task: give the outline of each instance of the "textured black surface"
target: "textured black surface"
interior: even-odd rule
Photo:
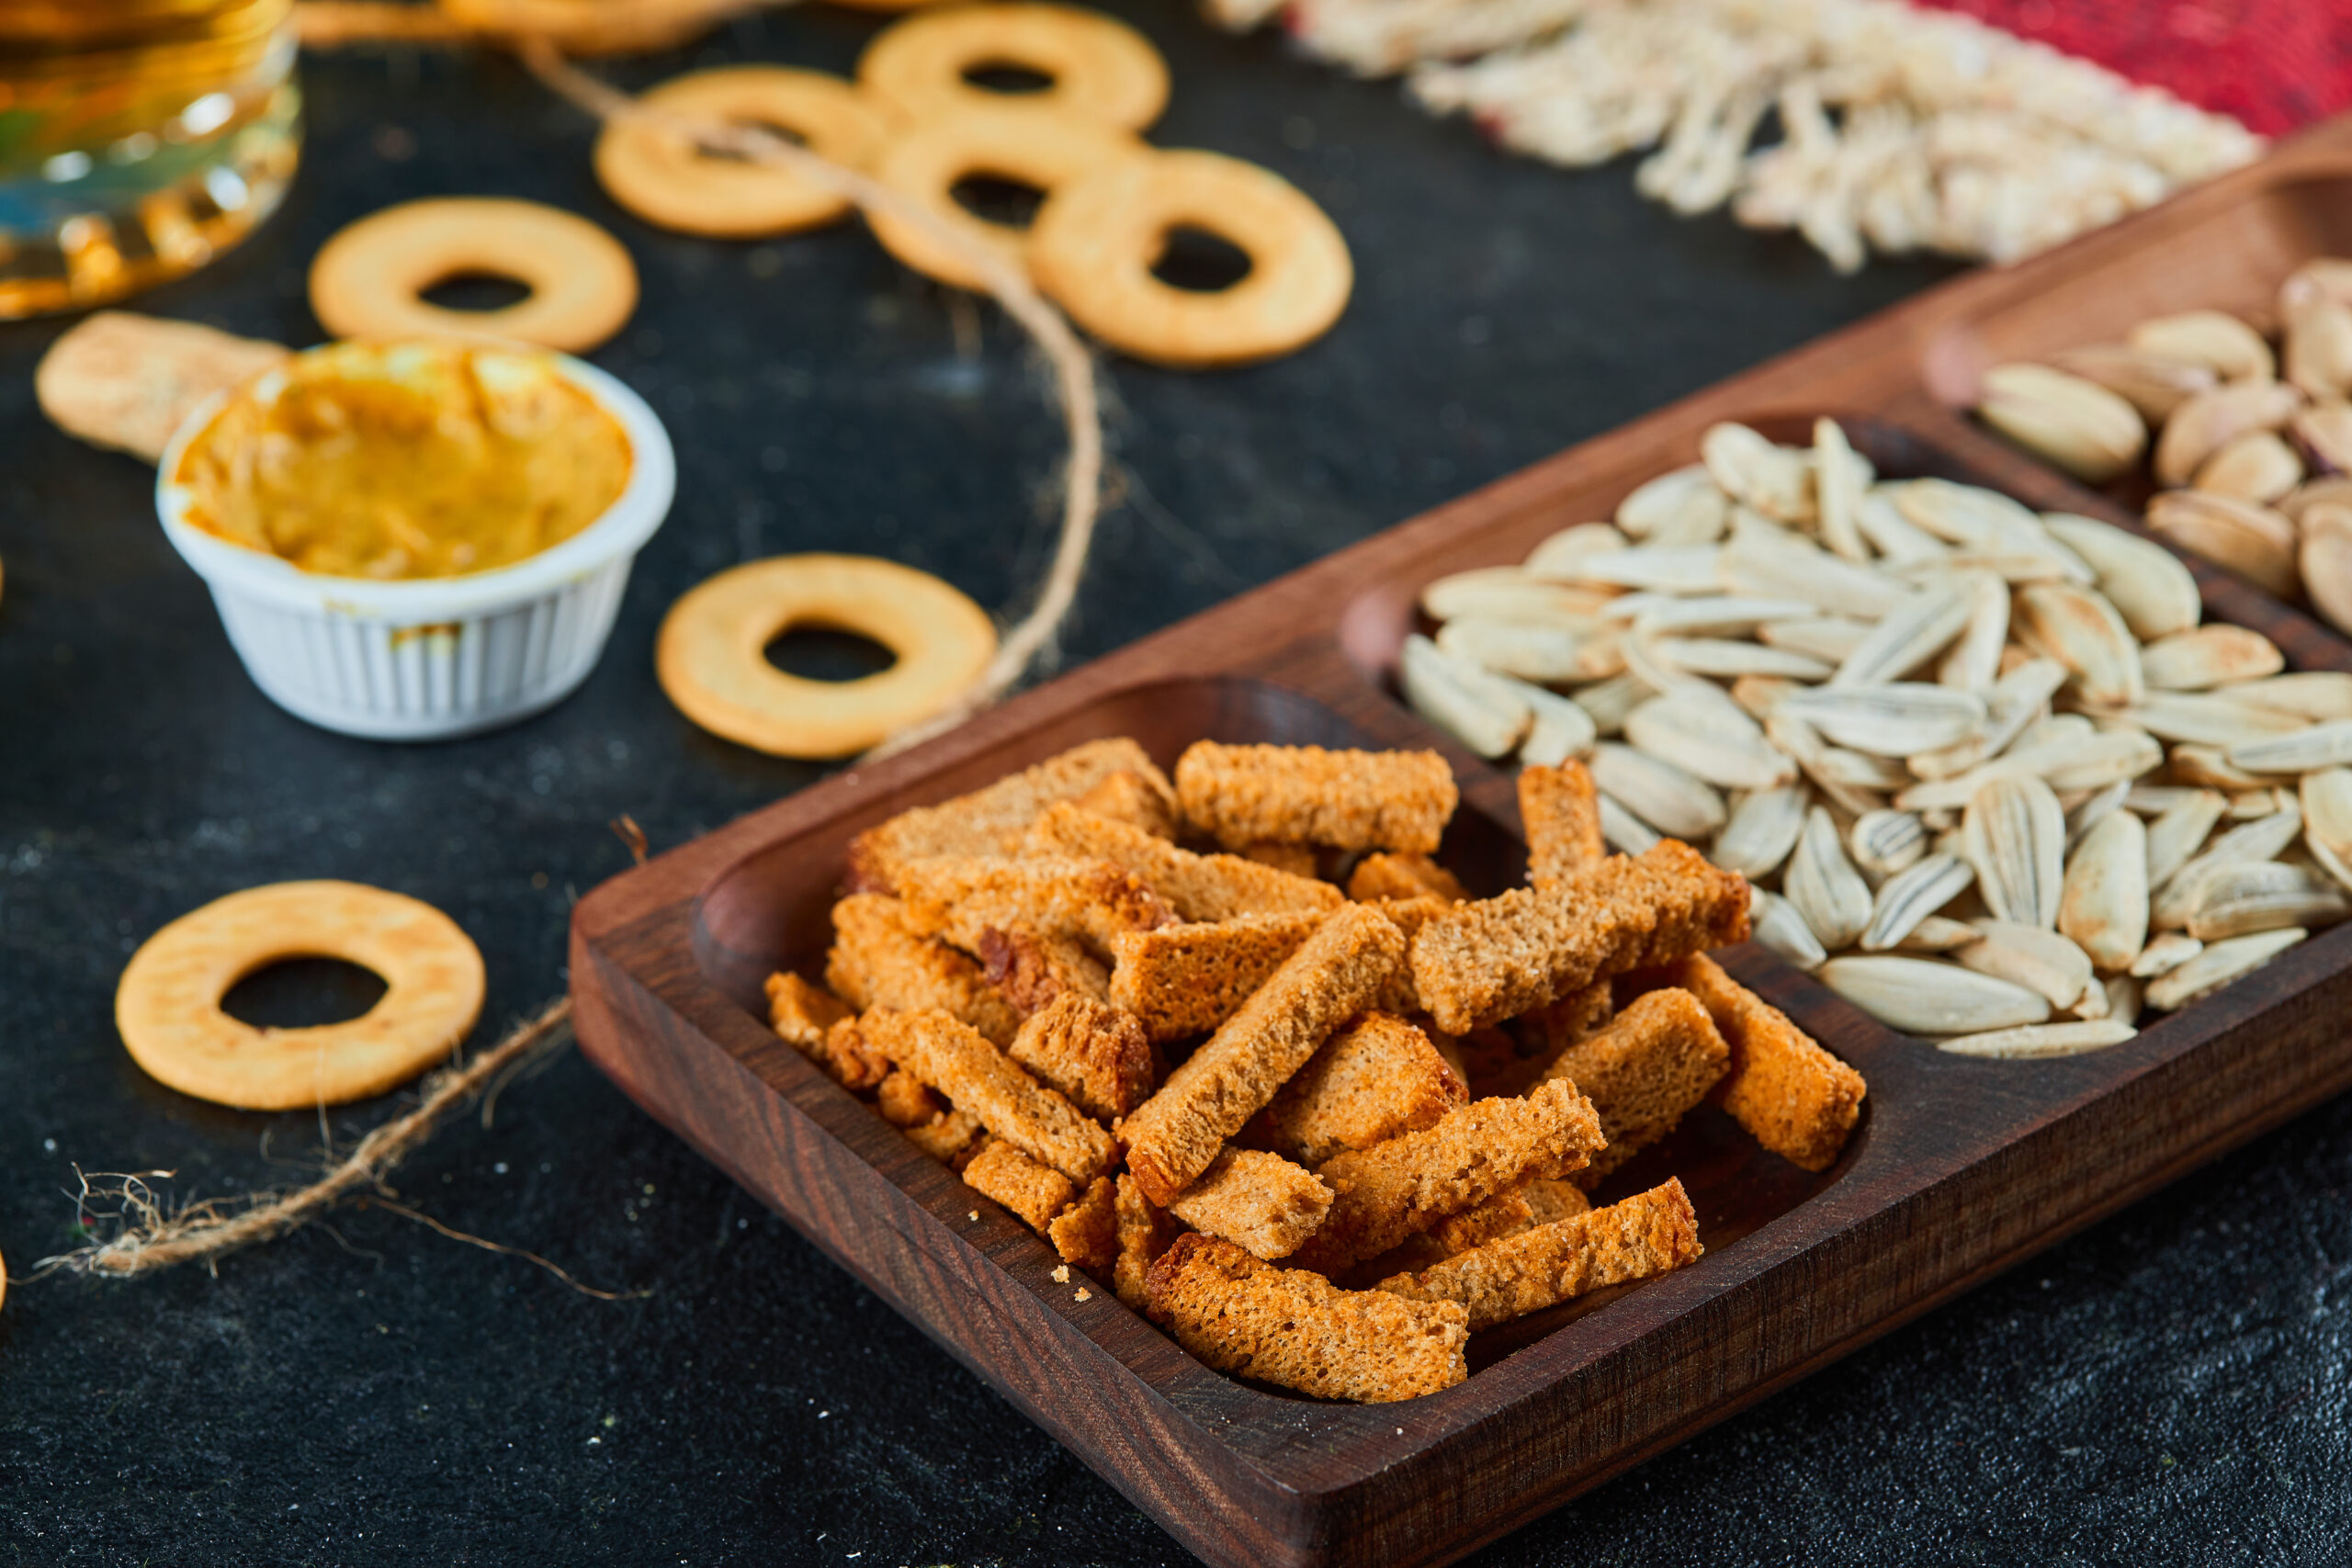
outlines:
[[[586,126],[497,59],[376,55],[310,62],[310,158],[286,211],[244,249],[143,306],[306,344],[305,261],[340,223],[412,194],[512,193],[550,199],[607,221],[639,259],[646,299],[631,329],[594,358],[643,390],[672,425],[683,468],[677,511],[640,559],[612,647],[582,694],[524,728],[461,744],[390,749],[312,731],[266,703],[239,671],[201,588],[161,540],[140,466],[69,443],[33,411],[28,374],[54,323],[0,330],[0,1243],[15,1273],[74,1243],[73,1168],[177,1171],[172,1191],[209,1196],[300,1179],[318,1144],[314,1119],[234,1113],[164,1091],[130,1065],[110,1027],[111,988],[127,953],[162,922],[230,889],[292,875],[351,876],[435,901],[481,942],[492,984],[484,1036],[560,989],[569,900],[626,862],[603,823],[628,811],[666,846],[808,782],[814,773],[714,742],[678,719],[651,680],[650,645],[661,610],[693,581],[746,557],[820,547],[891,554],[1006,606],[1039,567],[1056,434],[1018,340],[985,309],[981,354],[959,359],[951,307],[852,229],[758,246],[659,235],[615,212],[588,175]],[[546,1254],[591,1283],[652,1293],[614,1304],[377,1210],[230,1259],[136,1283],[18,1282],[0,1310],[0,1562],[1160,1563],[1185,1560],[1168,1537],[571,1055],[432,1144],[395,1178],[403,1198],[453,1226]],[[1167,9],[1136,10],[1174,64],[1175,104],[1156,139],[1264,161],[1325,201],[1355,247],[1361,282],[1340,329],[1305,355],[1249,373],[1180,378],[1113,362],[1114,441],[1128,499],[1108,520],[1067,649],[1093,655],[1862,313],[1939,276],[1918,265],[1839,281],[1795,242],[1670,218],[1634,198],[1623,167],[1577,176],[1495,157],[1465,129]],[[1480,1563],[2329,1562],[2346,1553],[2352,1106],[2326,1109],[1488,1550]],[[771,59],[846,69],[872,21],[819,9],[741,25],[680,59],[631,62],[631,82],[709,60]],[[339,1145],[390,1111],[390,1100],[336,1114]],[[253,1005],[305,1017],[285,985]]]

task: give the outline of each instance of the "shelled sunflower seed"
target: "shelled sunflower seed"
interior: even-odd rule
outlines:
[[[1636,852],[1664,835],[1684,838],[1757,885],[1757,938],[1889,1026],[1941,1038],[1960,1055],[2037,1060],[2126,1040],[2144,1010],[2181,1007],[2352,913],[2352,673],[2288,671],[2282,651],[2256,631],[2201,622],[2202,605],[2188,568],[2159,546],[2089,517],[2036,513],[2003,494],[1945,479],[1883,479],[1826,418],[1810,446],[1783,446],[1737,424],[1708,432],[1701,462],[1644,483],[1610,519],[1555,533],[1517,568],[1486,568],[1429,583],[1420,600],[1438,634],[1408,639],[1401,683],[1411,705],[1484,756],[1551,765],[1575,755],[1591,765],[1608,842]],[[2152,344],[2199,343],[2206,377],[2260,364],[2245,337],[2195,324],[2150,334]],[[1534,671],[1527,649],[1572,649]]]
[[[2285,599],[2304,601],[2339,629],[2352,632],[2352,260],[2319,257],[2293,272],[2278,288],[2272,338],[2227,311],[2196,310],[2143,321],[2120,344],[2094,344],[2059,354],[2049,364],[2014,363],[1993,367],[1982,378],[1976,414],[2018,445],[2088,483],[2104,483],[2146,466],[2162,490],[2146,506],[2146,521],[2157,534]]]

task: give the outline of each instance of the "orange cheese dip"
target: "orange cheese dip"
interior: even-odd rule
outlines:
[[[632,446],[620,423],[545,357],[526,350],[429,343],[335,344],[306,353],[241,389],[185,447],[172,478],[188,496],[183,517],[194,527],[322,575],[387,580],[451,577],[509,566],[572,536],[601,516],[624,491],[631,471]]]

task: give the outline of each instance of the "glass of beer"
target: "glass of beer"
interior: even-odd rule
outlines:
[[[187,273],[241,239],[277,206],[295,168],[300,98],[290,71],[296,51],[288,0],[0,0],[0,319],[88,307]]]

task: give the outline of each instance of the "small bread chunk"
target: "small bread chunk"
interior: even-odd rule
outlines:
[[[1587,767],[1573,758],[1555,767],[1536,765],[1524,768],[1518,777],[1517,793],[1528,852],[1528,880],[1540,892],[1550,891],[1596,868],[1608,857],[1600,827],[1598,793]]]
[[[930,1124],[904,1128],[905,1135],[923,1153],[960,1172],[979,1152],[987,1134],[978,1119],[964,1111],[953,1111]]]
[[[1132,1014],[1082,996],[1065,995],[1046,1009],[1029,1017],[1008,1048],[1008,1055],[1042,1081],[1060,1091],[1089,1115],[1106,1122],[1126,1115],[1148,1099],[1155,1083],[1152,1055],[1141,1025]]]
[[[1227,1148],[1169,1207],[1171,1213],[1194,1230],[1232,1240],[1258,1258],[1272,1261],[1295,1252],[1322,1223],[1334,1200],[1331,1191],[1306,1169],[1274,1154],[1256,1150]]]
[[[1130,1168],[1152,1200],[1166,1205],[1202,1174],[1221,1149],[1345,1020],[1369,1004],[1400,960],[1405,941],[1393,923],[1371,906],[1346,905],[1335,912],[1122,1126]]]
[[[965,1182],[1003,1206],[1041,1233],[1078,1197],[1079,1190],[1063,1173],[1025,1155],[1007,1142],[997,1138],[978,1155],[962,1172]]]
[[[899,866],[897,874],[908,925],[921,934],[938,936],[968,953],[978,953],[983,931],[1021,930],[1078,938],[1098,952],[1107,953],[1114,934],[1172,923],[1176,917],[1146,884],[1112,863],[1098,859],[966,857],[913,861]]]
[[[1093,1179],[1083,1195],[1049,1223],[1046,1233],[1060,1256],[1067,1261],[1098,1276],[1108,1277],[1115,1268],[1120,1254],[1115,1184],[1109,1177]]]
[[[1592,1105],[1565,1082],[1547,1082],[1524,1098],[1476,1100],[1446,1113],[1435,1125],[1327,1160],[1314,1171],[1337,1195],[1331,1213],[1295,1259],[1326,1274],[1385,1252],[1408,1237],[1532,1179],[1554,1179],[1580,1169],[1603,1143]]]
[[[1410,961],[1417,997],[1442,1030],[1456,1034],[1525,1013],[1601,979],[1745,940],[1748,933],[1748,888],[1744,877],[1716,869],[1688,845],[1666,839],[1637,858],[1616,856],[1548,893],[1520,889],[1452,908],[1424,923],[1412,941]]]
[[[1694,1212],[1678,1179],[1613,1205],[1544,1224],[1467,1251],[1414,1274],[1399,1274],[1380,1281],[1378,1290],[1415,1301],[1459,1303],[1466,1309],[1472,1332],[1560,1303],[1598,1289],[1667,1273],[1694,1261],[1702,1255]]]
[[[1114,773],[1074,799],[1080,809],[1142,830],[1162,840],[1172,840],[1177,835],[1178,811],[1173,791],[1167,779],[1155,769],[1148,775],[1126,769]]]
[[[1594,1104],[1607,1143],[1580,1176],[1590,1186],[1640,1151],[1669,1134],[1686,1112],[1702,1101],[1730,1068],[1730,1050],[1699,998],[1687,990],[1668,987],[1637,998],[1609,1027],[1562,1053],[1546,1069],[1545,1080],[1570,1082]]]
[[[816,1047],[806,1053],[842,1087],[855,1093],[876,1089],[888,1077],[891,1066],[887,1057],[865,1038],[855,1018],[845,1018],[830,1026]]]
[[[1448,764],[1436,751],[1328,750],[1318,747],[1234,746],[1202,740],[1186,749],[1176,768],[1176,789],[1182,810],[1191,823],[1229,848],[1263,840],[1303,842],[1347,851],[1436,852],[1459,795]]]
[[[771,1025],[778,1035],[808,1053],[820,1046],[825,1032],[834,1023],[852,1015],[854,1010],[830,992],[814,986],[795,972],[772,973],[765,983]]]
[[[1020,1014],[987,980],[979,965],[943,942],[916,933],[906,923],[904,907],[894,897],[859,893],[842,898],[831,909],[836,940],[828,956],[825,979],[830,989],[859,1012],[881,1007],[907,1012],[937,1007],[969,1025],[996,1043],[1009,1043],[1020,1024]]]
[[[936,806],[909,809],[858,835],[849,847],[850,884],[853,891],[895,892],[897,867],[914,860],[936,857],[1011,854],[1023,835],[1046,805],[1083,795],[1116,773],[1128,772],[1169,790],[1168,781],[1136,741],[1119,738],[1088,742],[978,790]]]
[[[1069,995],[1103,1001],[1109,992],[1109,972],[1075,936],[1040,933],[1026,928],[1005,930],[990,927],[980,931],[978,949],[989,981],[1025,1020]]]
[[[1239,916],[1214,922],[1183,923],[1120,935],[1112,942],[1114,964],[1108,992],[1112,1004],[1138,1017],[1150,1041],[1162,1043],[1212,1031],[1223,1024],[1322,924],[1327,916],[1320,911]]]
[[[1182,1235],[1148,1270],[1150,1307],[1189,1353],[1213,1368],[1321,1397],[1369,1403],[1398,1401],[1441,1391],[1464,1381],[1468,1312],[1456,1303],[1413,1303],[1390,1292],[1341,1291],[1317,1274],[1265,1264],[1231,1242],[1193,1233]]]
[[[939,1010],[903,1013],[880,1009],[862,1016],[858,1028],[869,1043],[961,1110],[974,1115],[994,1137],[1084,1183],[1106,1173],[1116,1159],[1117,1145],[1109,1134],[1057,1091],[1038,1082],[973,1030]]]
[[[1440,1055],[1423,1032],[1400,1018],[1376,1011],[1366,1013],[1332,1035],[1274,1097],[1268,1111],[1278,1148],[1308,1165],[1317,1165],[1345,1150],[1363,1149],[1396,1135],[1432,1125],[1448,1111],[1468,1102],[1466,1087]]]
[[[1345,901],[1338,887],[1234,854],[1199,855],[1125,824],[1082,811],[1071,804],[1047,808],[1023,841],[1032,855],[1106,861],[1141,879],[1185,921],[1218,920],[1243,914],[1328,910]]]
[[[947,1113],[947,1105],[912,1075],[901,1069],[892,1069],[878,1086],[876,1105],[882,1117],[901,1129],[929,1125]]]
[[[1179,1230],[1163,1210],[1150,1201],[1132,1175],[1121,1173],[1116,1179],[1117,1259],[1114,1270],[1114,1290],[1122,1302],[1138,1313],[1148,1310],[1148,1270],[1173,1240]]]
[[[1354,900],[1407,899],[1434,897],[1450,903],[1466,900],[1470,895],[1456,876],[1425,853],[1390,854],[1377,852],[1365,855],[1355,867],[1348,882],[1348,896]]]
[[[1715,1090],[1717,1101],[1765,1147],[1809,1172],[1825,1170],[1837,1160],[1859,1116],[1867,1088],[1860,1074],[1810,1038],[1784,1014],[1739,984],[1704,954],[1694,954],[1664,972],[1668,983],[1690,990],[1706,1008],[1730,1049],[1730,1069]]]

